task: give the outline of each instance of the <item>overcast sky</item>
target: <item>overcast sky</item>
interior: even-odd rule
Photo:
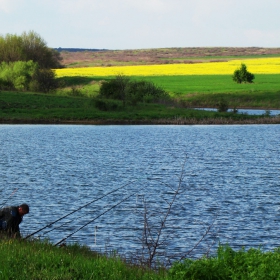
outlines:
[[[131,49],[179,47],[280,47],[280,0],[0,0],[0,34],[4,35],[8,33],[20,35],[24,31],[35,30],[46,42],[49,47],[86,48],[115,49]]]

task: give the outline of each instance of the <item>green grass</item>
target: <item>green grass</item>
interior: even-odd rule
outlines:
[[[131,262],[126,261],[116,254],[106,255],[91,251],[86,247],[80,246],[76,244],[63,247],[56,247],[47,242],[37,241],[27,241],[11,239],[0,239],[0,249],[1,253],[0,264],[0,279],[19,279],[23,280],[48,279],[70,280],[75,279],[104,279],[109,280],[113,279],[118,280],[141,279],[176,280],[191,279],[195,280],[220,279],[228,280],[232,279],[255,280],[273,280],[280,279],[280,250],[276,249],[272,251],[265,252],[260,249],[252,249],[247,250],[243,249],[236,251],[228,246],[219,246],[215,255],[195,260],[186,258],[179,262],[174,262],[170,268],[157,267],[157,270],[143,267]]]
[[[274,75],[256,75],[255,82],[251,84],[238,84],[233,81],[231,75],[227,75],[179,76],[159,76],[133,77],[130,79],[151,81],[152,82],[166,90],[174,98],[184,100],[187,106],[192,107],[216,107],[217,103],[222,99],[226,100],[230,107],[247,108],[280,109],[280,75]],[[92,96],[97,95],[99,86],[98,81],[101,80],[108,80],[115,77],[68,77],[64,79],[64,83],[68,86],[79,85],[85,94],[92,93]],[[94,85],[89,85],[94,82]]]
[[[23,280],[48,279],[66,280],[99,279],[113,279],[117,280],[122,279],[164,279],[163,275],[156,272],[133,265],[130,265],[118,257],[114,256],[109,257],[92,252],[88,248],[75,245],[64,247],[55,247],[51,244],[46,242],[26,242],[18,240],[6,240],[0,239],[0,246],[1,255],[0,262],[0,279],[19,279]]]
[[[232,81],[232,77],[229,75],[206,75],[204,76],[178,76],[154,77],[146,78],[151,80],[156,84],[162,87],[171,94],[171,96],[185,100],[189,106],[193,107],[197,106],[202,107],[213,107],[222,99],[226,100],[229,104],[230,107],[244,108],[255,108],[280,109],[280,75],[258,75],[257,74],[253,84],[238,84]]]
[[[268,92],[280,92],[280,75],[276,74],[259,74],[255,76],[254,84],[238,84],[233,81],[231,75],[197,75],[175,76],[134,76],[130,79],[152,81],[157,85],[162,87],[173,96],[182,96],[192,94],[203,94],[207,93],[211,94],[216,93],[221,93],[225,94],[230,93],[248,93],[253,94],[257,92],[267,93]],[[67,86],[76,85],[88,85],[94,81],[96,82],[111,79],[115,77],[65,77],[63,80]]]
[[[185,259],[183,262],[174,264],[169,273],[169,279],[177,279],[175,280],[188,279],[202,280],[211,279],[237,279],[235,280],[244,279],[257,280],[261,279],[265,280],[280,279],[280,250],[278,249],[271,252],[264,252],[259,249],[250,249],[246,251],[243,249],[236,251],[232,250],[229,246],[219,246],[216,256],[195,260]]]
[[[197,75],[175,76],[164,76],[146,77],[143,79],[152,81],[156,84],[162,87],[173,95],[175,96],[179,96],[191,94],[197,94],[206,93],[210,94],[215,93],[240,93],[271,92],[275,92],[280,91],[280,75],[274,75],[256,75],[254,83],[250,84],[238,84],[233,81],[231,75]],[[136,77],[134,78],[141,79],[140,77]]]
[[[184,100],[189,107],[216,107],[216,104],[222,99],[228,102],[230,107],[245,108],[255,108],[276,109],[280,108],[280,75],[257,75],[254,83],[250,84],[238,84],[233,82],[230,75],[212,75],[206,76],[178,76],[156,77],[146,77],[169,92],[172,97]]]
[[[253,120],[257,122],[261,121],[260,117],[228,113],[220,113],[194,110],[185,108],[172,103],[166,105],[156,104],[139,104],[136,106],[128,106],[123,107],[122,102],[111,100],[102,101],[113,110],[108,110],[96,106],[96,99],[82,96],[65,96],[45,94],[20,92],[0,92],[0,121],[5,122],[59,122],[84,121],[106,121],[114,123],[119,121],[130,122],[141,122],[180,123],[192,123],[196,121],[210,123],[214,120],[218,120],[222,119],[230,121],[240,121]]]

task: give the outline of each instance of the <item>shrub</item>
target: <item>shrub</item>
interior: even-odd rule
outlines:
[[[247,66],[245,64],[241,64],[241,66],[240,68],[235,70],[232,78],[233,78],[234,81],[238,83],[252,83],[255,76],[247,70]]]
[[[32,77],[32,80],[30,88],[35,91],[39,91],[47,93],[51,91],[56,89],[58,86],[57,79],[56,81],[56,76],[55,72],[51,69],[37,69],[34,73]]]
[[[116,103],[112,101],[106,100],[107,101],[98,99],[95,102],[95,107],[100,110],[103,111],[114,111],[119,109],[119,104]]]
[[[139,102],[144,102],[148,103],[155,102],[168,98],[168,94],[161,88],[157,86],[151,82],[145,81],[130,81],[129,78],[119,74],[116,78],[102,83],[99,94],[101,98],[102,97],[120,100],[122,100],[124,105],[129,102],[131,105],[135,105]]]
[[[222,100],[221,99],[217,105],[218,105],[218,112],[227,112],[229,108],[228,102],[223,99]]]
[[[161,88],[155,85],[154,83],[146,81],[131,81],[127,86],[127,99],[133,104],[135,104],[139,102],[145,102],[147,103],[156,102],[163,98],[167,97],[167,93]]]
[[[57,88],[58,86],[55,73],[52,69],[40,69],[37,63],[36,63],[31,60],[29,61],[19,61],[7,63],[3,61],[0,65],[0,88],[10,90],[14,89],[19,90],[31,90],[35,91],[48,92]]]
[[[29,89],[30,83],[32,81],[32,77],[35,72],[36,72],[38,68],[38,64],[30,60],[31,61],[24,62],[26,61],[18,61],[11,63],[2,62],[0,65],[0,78],[2,87],[9,89],[25,90]]]

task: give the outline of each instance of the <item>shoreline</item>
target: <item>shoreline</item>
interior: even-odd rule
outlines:
[[[104,120],[101,119],[97,120],[50,120],[14,119],[0,119],[0,124],[34,124],[73,125],[229,125],[244,124],[242,125],[251,124],[280,124],[280,116],[276,116],[274,117],[262,117],[254,119],[236,120],[229,118],[212,118],[199,120],[195,119],[178,118],[176,119],[165,119],[143,120],[110,120],[112,119]]]

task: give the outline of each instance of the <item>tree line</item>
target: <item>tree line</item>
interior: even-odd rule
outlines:
[[[62,59],[60,53],[53,49],[48,47],[46,42],[40,35],[33,31],[28,32],[24,32],[20,35],[12,34],[7,34],[4,36],[0,36],[0,89],[13,90],[13,89],[20,90],[30,90],[46,92],[56,88],[57,84],[55,78],[55,72],[51,69],[63,67],[61,63]]]

